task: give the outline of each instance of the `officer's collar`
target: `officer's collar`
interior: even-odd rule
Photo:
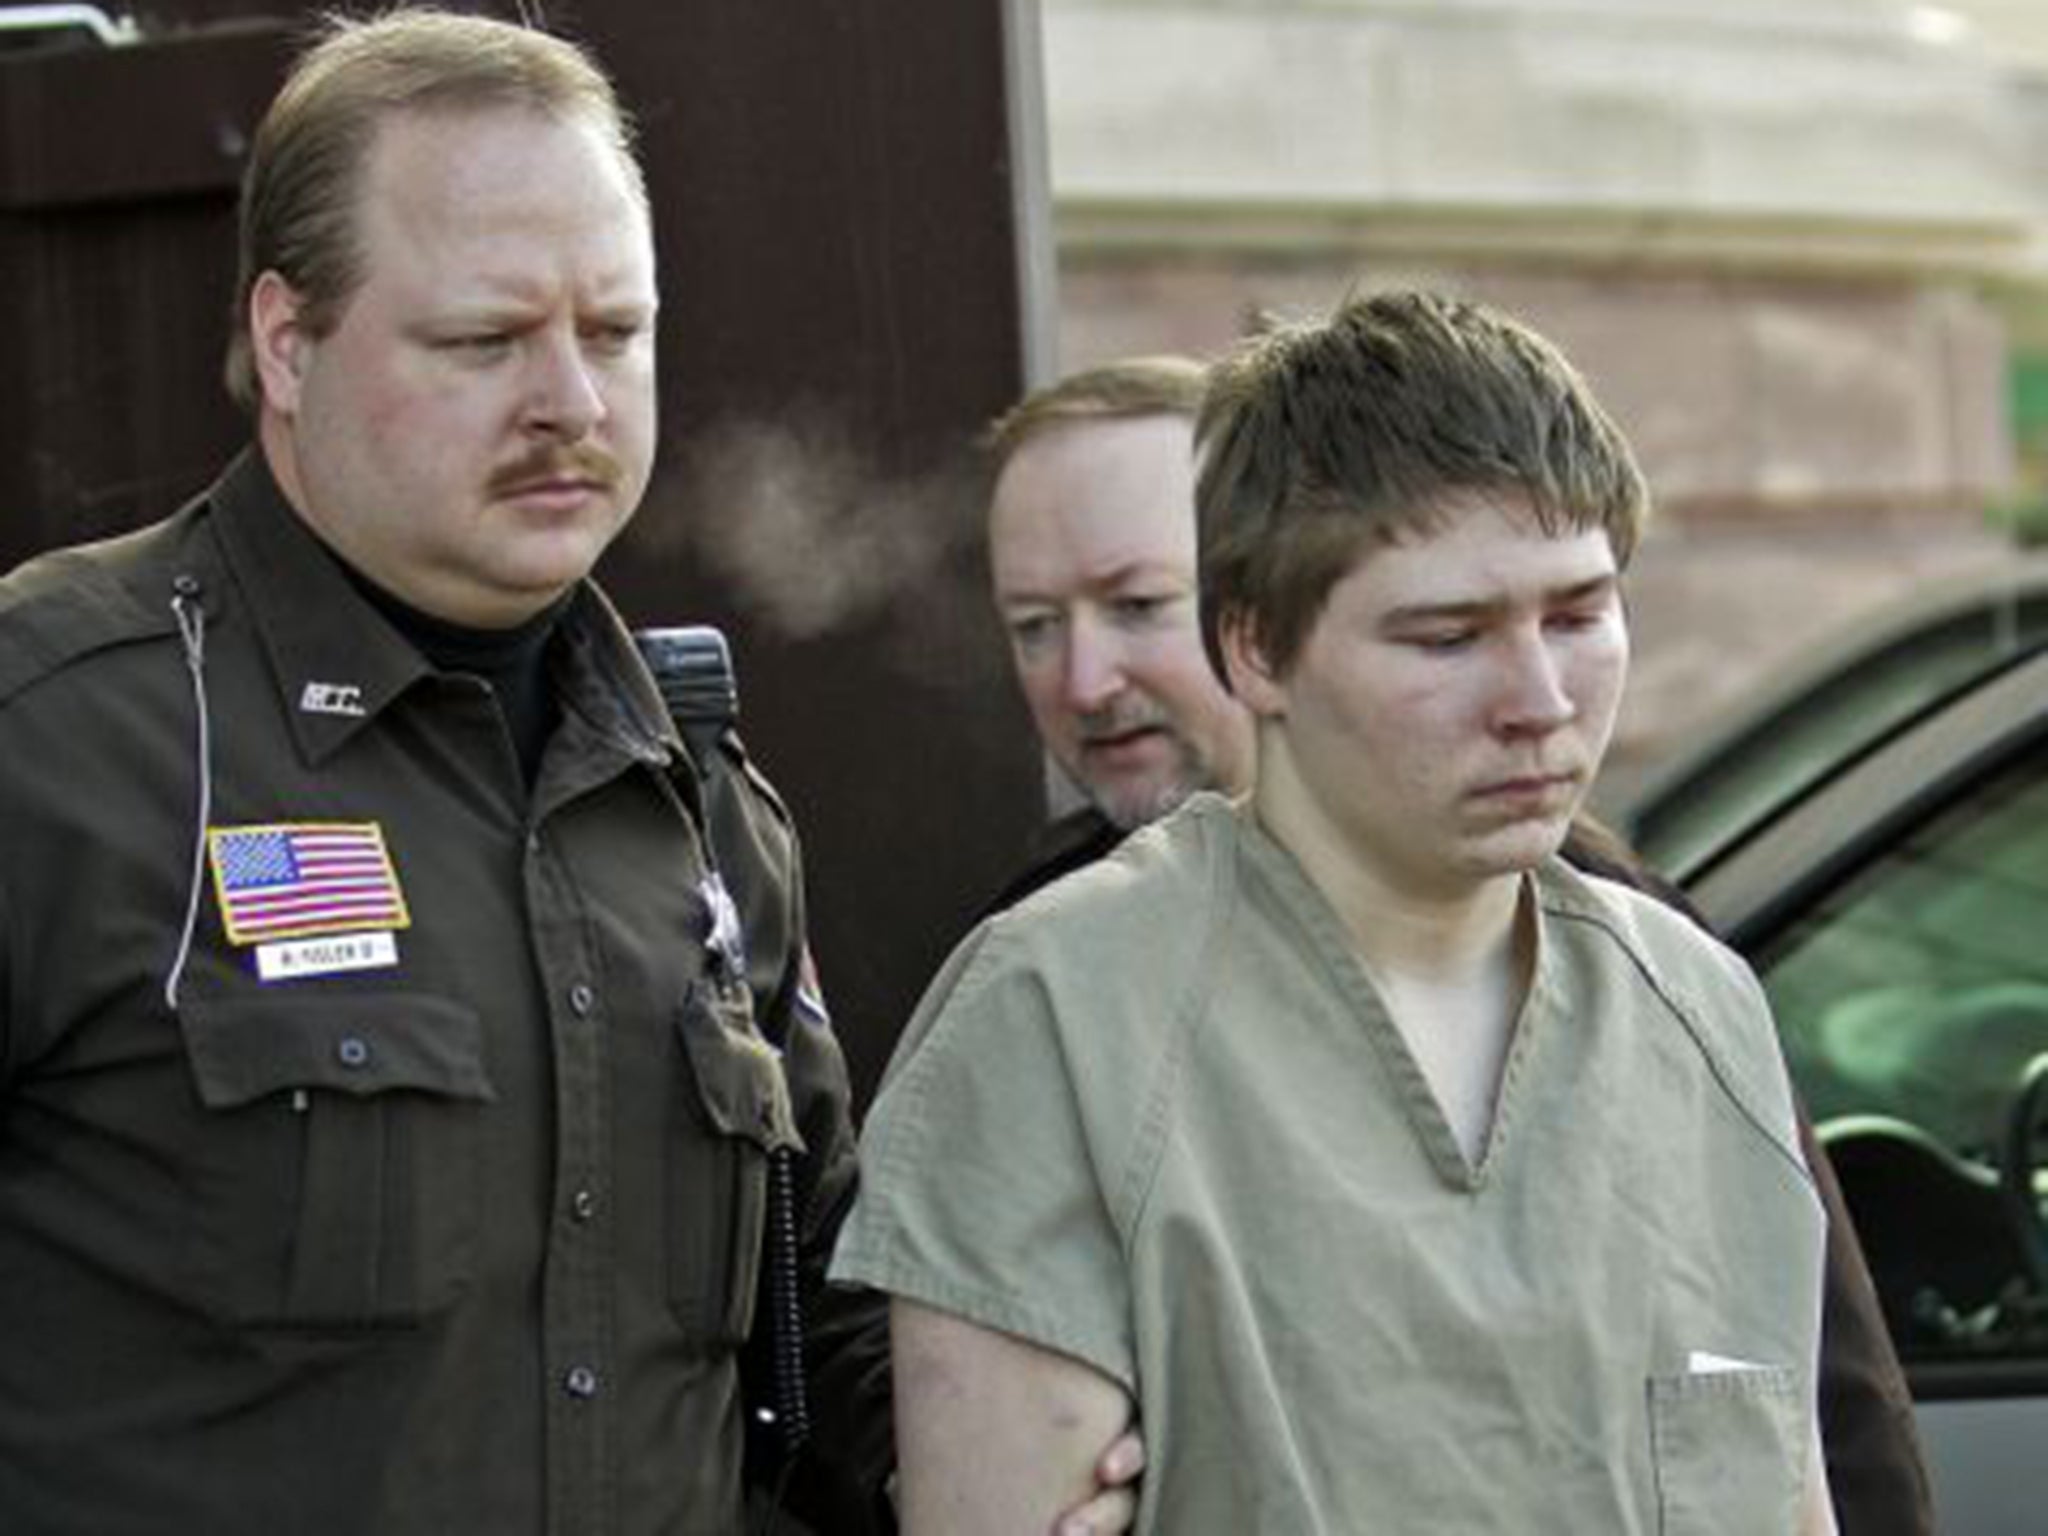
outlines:
[[[228,564],[270,659],[282,709],[302,753],[311,762],[323,761],[430,668],[426,660],[358,593],[334,555],[284,498],[260,449],[251,446],[233,462],[218,481],[212,495],[213,517]]]
[[[362,593],[343,564],[286,501],[259,449],[251,447],[238,456],[218,481],[211,498],[222,548],[272,665],[282,708],[301,751],[309,762],[322,762],[433,668],[424,654]],[[677,748],[665,711],[621,621],[593,583],[580,582],[559,618],[565,718],[573,714],[586,734],[609,741],[614,751],[639,760],[665,761]]]
[[[553,655],[563,708],[560,751],[553,747],[543,777],[548,803],[566,799],[615,773],[626,760],[662,770],[686,754],[656,687],[625,626],[606,596],[592,581],[581,582],[561,622]]]

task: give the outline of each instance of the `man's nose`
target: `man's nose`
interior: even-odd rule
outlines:
[[[1067,706],[1079,713],[1089,713],[1106,705],[1124,686],[1124,661],[1120,644],[1097,619],[1084,613],[1076,615],[1071,623],[1064,662],[1063,689]]]
[[[573,442],[587,436],[606,415],[605,399],[578,336],[551,331],[533,338],[528,360],[524,422],[529,431]]]
[[[1507,734],[1544,734],[1570,723],[1578,709],[1566,685],[1562,660],[1542,633],[1512,636],[1504,648],[1496,709],[1496,724]]]

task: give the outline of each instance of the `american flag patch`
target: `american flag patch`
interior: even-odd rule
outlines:
[[[373,929],[390,930],[409,927],[409,915],[379,826],[375,823],[307,823],[209,829],[209,856],[218,904],[229,939],[237,945]]]

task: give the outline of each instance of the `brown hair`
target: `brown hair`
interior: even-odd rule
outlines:
[[[1213,664],[1222,674],[1221,627],[1242,622],[1277,672],[1290,666],[1334,587],[1368,544],[1428,535],[1460,493],[1507,493],[1526,501],[1544,532],[1603,530],[1620,565],[1632,554],[1648,510],[1648,491],[1628,446],[1578,373],[1555,347],[1513,319],[1478,304],[1425,293],[1393,292],[1348,300],[1325,322],[1281,327],[1248,341],[1216,368],[1196,426],[1201,455],[1197,493],[1203,635]]]
[[[1159,355],[1119,360],[1072,374],[1051,385],[1030,393],[991,424],[984,438],[997,473],[1027,441],[1055,426],[1069,422],[1165,415],[1196,417],[1208,378],[1205,366],[1185,356]]]
[[[258,128],[242,185],[237,279],[225,373],[228,390],[238,403],[253,409],[259,397],[248,332],[248,300],[261,273],[276,270],[302,300],[301,321],[316,338],[330,330],[361,276],[356,203],[363,168],[380,124],[395,114],[511,107],[594,122],[615,148],[631,182],[644,202],[644,187],[632,147],[631,128],[606,77],[589,54],[571,43],[511,22],[422,8],[400,8],[365,20],[329,15],[289,74]]]

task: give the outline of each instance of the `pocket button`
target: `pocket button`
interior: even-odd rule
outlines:
[[[350,1035],[341,1038],[337,1044],[336,1051],[337,1058],[343,1066],[353,1069],[364,1067],[370,1062],[371,1052],[368,1042],[358,1036]]]

